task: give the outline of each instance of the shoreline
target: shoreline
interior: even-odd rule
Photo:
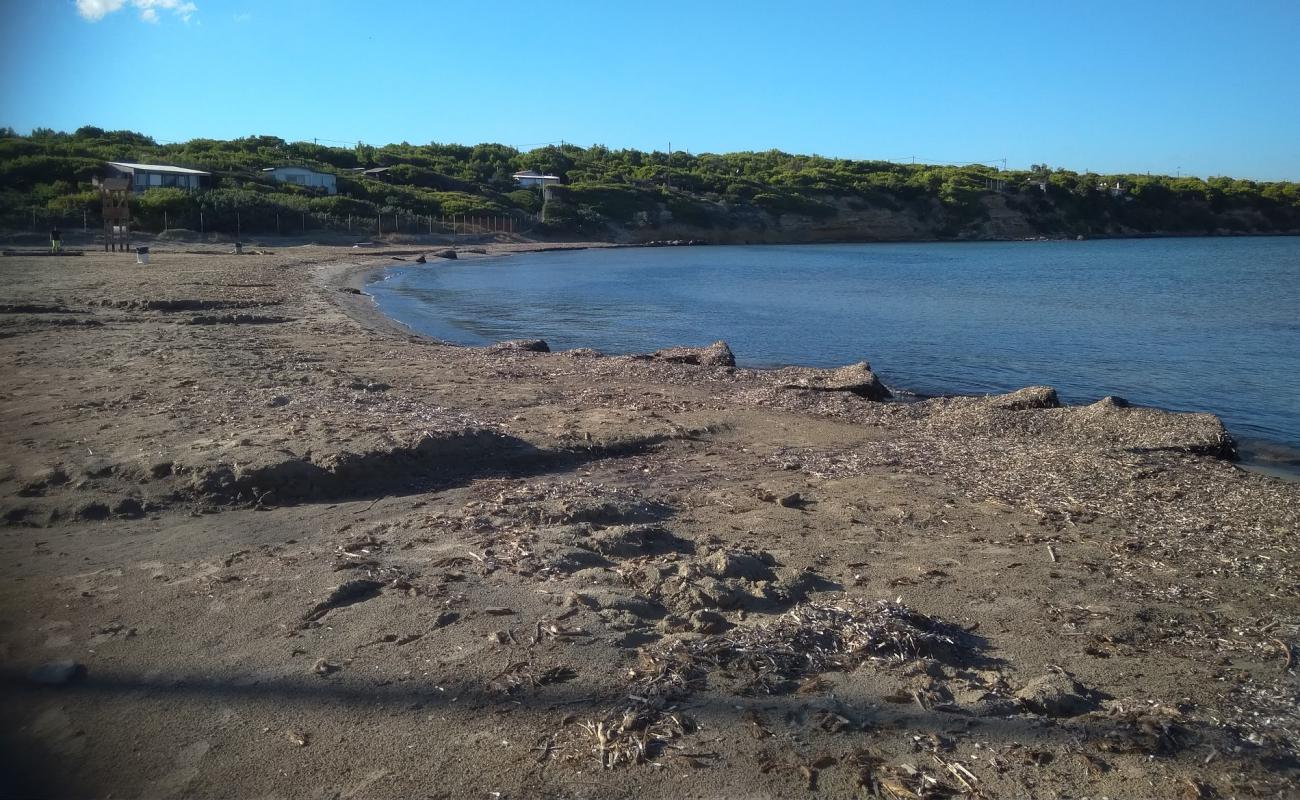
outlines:
[[[365,296],[344,291],[384,264],[349,248],[303,247],[243,256],[160,252],[146,269],[124,254],[0,259],[0,350],[13,369],[0,399],[5,462],[0,469],[0,695],[13,723],[0,732],[1,784],[40,796],[417,796],[433,785],[455,797],[498,791],[504,796],[681,797],[684,780],[701,796],[801,796],[815,770],[820,797],[860,797],[864,768],[879,781],[962,790],[944,764],[962,764],[988,797],[1043,793],[1180,798],[1188,784],[1221,794],[1283,794],[1300,779],[1300,713],[1293,702],[1300,593],[1300,486],[1246,472],[1221,459],[1223,429],[1213,416],[1096,404],[1061,409],[1042,387],[986,397],[881,404],[859,395],[867,376],[822,370],[759,370],[683,363],[700,353],[641,358],[446,346],[398,327]]]
[[[496,248],[494,255],[588,249],[735,246],[796,246],[819,245],[1035,243],[1128,240],[1256,238],[1300,238],[1300,231],[1248,232],[1165,232],[1038,236],[1030,237],[997,236],[932,238],[860,238],[794,239],[779,241],[738,241],[712,242],[704,239],[631,241],[568,239],[559,240],[525,239],[520,235],[508,240],[485,234],[385,234],[385,239],[358,241],[354,236],[326,230],[322,235],[285,236],[266,234],[252,234],[242,237],[243,244],[255,247],[276,246],[286,247],[375,248],[379,252],[407,255],[426,253],[435,248]],[[136,230],[139,242],[147,242],[154,252],[185,252],[201,254],[230,252],[225,250],[184,250],[185,246],[229,247],[237,240],[230,234],[214,234],[191,238],[160,239],[161,234]],[[48,247],[47,234],[25,230],[12,230],[0,233],[0,239],[10,244],[16,240],[30,241],[30,250],[11,250],[6,257],[19,257],[44,254]],[[101,233],[73,230],[64,232],[64,242],[92,253],[100,251]]]
[[[1241,449],[1243,454],[1237,461],[1242,468],[1290,481],[1300,481],[1300,447],[1281,441],[1258,436],[1240,437],[1233,433],[1234,438],[1245,445]],[[377,329],[390,328],[405,335],[420,337],[439,344],[449,346],[477,348],[491,346],[467,344],[439,339],[420,332],[383,312],[374,297],[370,297],[365,311],[353,306],[358,320]],[[337,284],[339,288],[346,286],[365,293],[369,285],[383,280],[380,276],[396,269],[416,266],[398,261],[359,265],[356,272]],[[601,248],[599,243],[580,243],[565,246],[493,250],[490,245],[484,254],[472,253],[462,256],[458,254],[458,260],[477,260],[481,258],[500,258],[527,253]],[[990,395],[963,393],[918,393],[906,386],[887,384],[891,390],[911,396],[918,401],[946,398],[976,398]],[[1207,410],[1180,410],[1158,405],[1140,406],[1170,413],[1215,413]],[[810,365],[794,363],[780,366],[749,366],[745,368],[770,371],[780,369],[784,366],[814,368]],[[616,245],[613,247],[641,247],[645,245]],[[609,353],[614,356],[634,354]],[[1085,403],[1075,404],[1081,408]],[[434,260],[432,266],[439,266]]]

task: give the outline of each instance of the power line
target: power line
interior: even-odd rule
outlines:
[[[567,142],[561,138],[561,140],[557,140],[524,144],[513,144],[508,146],[520,149],[536,147],[559,144],[563,145]]]

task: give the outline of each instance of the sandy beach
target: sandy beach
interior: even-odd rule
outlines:
[[[879,402],[870,369],[759,371],[728,366],[721,348],[636,357],[449,346],[418,337],[380,314],[364,291],[367,275],[438,248],[403,243],[369,248],[270,245],[239,255],[171,246],[142,266],[123,254],[0,258],[0,350],[3,354],[0,627],[4,796],[373,798],[842,797],[1299,797],[1300,485],[1237,468],[1225,429],[1211,414],[1175,414],[1110,402],[1063,409],[1043,386],[995,397]],[[482,257],[535,246],[486,244]],[[889,364],[871,365],[888,386]]]

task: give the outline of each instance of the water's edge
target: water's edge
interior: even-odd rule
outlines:
[[[1238,447],[1238,465],[1250,471],[1290,481],[1300,481],[1300,449],[1281,442],[1238,434],[1228,427]],[[483,345],[466,342],[459,342],[433,336],[406,322],[385,308],[374,290],[394,278],[417,267],[411,263],[399,263],[379,266],[365,273],[361,279],[377,311],[413,335],[446,345],[472,347]],[[984,396],[978,393],[945,391],[917,392],[904,385],[887,384],[891,390],[899,394],[899,402],[915,402],[934,397],[961,397]],[[821,366],[796,362],[778,363],[750,360],[737,353],[737,365],[752,369],[774,369],[784,366]],[[473,263],[502,262],[517,253],[505,252],[473,257]],[[1152,404],[1136,404],[1176,413],[1196,413],[1198,412]],[[420,268],[427,269],[439,266],[466,266],[458,262],[435,263]],[[628,355],[633,353],[603,350],[610,355]],[[542,251],[524,251],[519,255],[536,255]],[[643,249],[643,246],[629,245],[626,249]],[[886,364],[881,379],[889,373]],[[574,345],[581,347],[595,343]],[[1199,413],[1215,413],[1210,410]]]

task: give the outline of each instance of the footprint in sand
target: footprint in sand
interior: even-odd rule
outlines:
[[[39,628],[48,635],[43,645],[45,648],[56,649],[71,646],[73,642],[72,636],[68,632],[72,625],[71,621],[55,620]]]

